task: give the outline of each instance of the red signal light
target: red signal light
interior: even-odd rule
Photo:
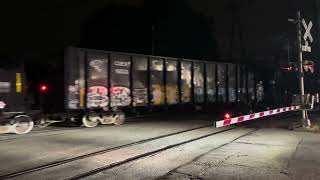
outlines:
[[[48,86],[45,84],[41,84],[40,87],[40,92],[43,93],[44,93],[48,91]]]
[[[225,119],[230,119],[231,118],[231,114],[227,113],[225,113],[224,116]]]

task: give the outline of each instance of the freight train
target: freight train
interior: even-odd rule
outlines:
[[[264,95],[258,82],[256,84],[255,74],[248,70],[247,66],[237,64],[174,58],[114,52],[73,47],[69,47],[65,49],[64,66],[64,106],[65,112],[62,119],[69,119],[82,122],[85,127],[94,127],[100,124],[114,124],[119,125],[125,122],[126,112],[133,110],[138,111],[148,109],[166,109],[167,107],[184,109],[191,108],[203,109],[213,107],[222,107],[226,105],[233,108],[237,105],[241,107],[247,106],[248,107],[258,101]],[[23,79],[19,74],[12,70],[15,75],[15,79],[10,79],[9,76],[0,76],[8,79],[0,79],[0,100],[8,105],[2,111],[11,111],[8,107],[17,107],[23,104],[23,100],[9,99],[14,97],[12,96],[3,95],[9,92],[23,98],[23,87],[21,87]],[[18,115],[26,116],[23,110]],[[10,91],[4,88],[10,84]],[[42,85],[40,89],[48,88]],[[13,88],[14,84],[16,89]]]

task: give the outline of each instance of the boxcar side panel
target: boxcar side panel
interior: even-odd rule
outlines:
[[[79,70],[79,50],[75,48],[67,48],[65,51],[64,64],[65,72],[64,76],[65,80],[65,108],[68,109],[72,110],[79,109],[80,107],[80,89],[79,85],[80,79],[79,80],[80,75]]]
[[[196,104],[200,104],[204,103],[205,99],[204,78],[204,63],[200,62],[195,62],[193,67],[194,75],[193,81],[194,85],[194,101]]]
[[[216,64],[210,63],[206,63],[206,75],[207,81],[206,79],[207,85],[206,84],[207,97],[207,101],[208,103],[212,103],[216,102],[216,96],[217,92],[216,87]]]
[[[249,72],[248,75],[248,92],[249,100],[251,101],[255,101],[256,97],[255,99],[256,96],[255,91],[256,93],[255,88],[255,78],[253,73],[251,72]]]
[[[241,91],[239,97],[240,97],[240,101],[244,103],[247,103],[248,102],[247,95],[247,72],[245,67],[243,66],[242,65],[240,69],[241,71],[241,88],[240,86]]]
[[[133,91],[133,106],[147,106],[148,104],[148,61],[147,57],[142,57],[144,56],[138,57],[134,56],[133,59],[133,69],[132,74],[133,88],[132,93]]]
[[[91,109],[98,108],[107,108],[109,104],[109,95],[108,74],[108,54],[104,53],[94,52],[90,52],[90,51],[86,53],[86,104],[87,108]]]
[[[227,102],[226,85],[226,64],[218,64],[217,70],[218,82],[217,81],[218,87],[218,102],[225,103]]]
[[[166,59],[166,95],[167,105],[171,105],[178,104],[179,102],[178,82],[178,63],[176,60],[172,59]]]
[[[191,62],[186,61],[182,61],[181,64],[181,102],[184,103],[190,103],[192,99],[191,92],[192,84],[191,79],[192,81],[192,72],[191,74],[192,68],[191,70],[192,65]]]
[[[232,64],[228,64],[228,102],[233,103],[235,103],[237,99],[236,98],[237,94],[236,89],[236,65]]]
[[[155,106],[162,105],[166,104],[165,103],[165,96],[164,77],[164,60],[159,58],[150,58],[150,78],[151,100],[151,104]]]
[[[130,79],[130,71],[131,63],[130,56],[124,55],[115,54],[111,54],[111,69],[110,80],[111,84],[110,89],[111,103],[111,107],[118,107],[129,106],[131,103]]]
[[[241,84],[242,86],[241,77],[241,66],[237,65],[236,69],[237,67],[237,73],[236,71],[237,75],[237,102],[241,102],[240,98],[241,96]]]

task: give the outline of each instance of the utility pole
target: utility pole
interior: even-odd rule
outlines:
[[[154,41],[155,36],[154,38],[155,34],[154,36],[155,27],[153,24],[151,28],[152,33],[151,38],[151,55],[156,55],[154,54],[155,48],[155,39]]]
[[[287,54],[288,62],[290,65],[290,41],[288,36],[287,39],[287,46],[288,50],[287,48]]]
[[[302,38],[301,25],[302,21],[300,11],[297,12],[297,13],[295,22],[297,26],[297,31],[298,49],[298,61],[299,67],[298,65],[299,71],[299,76],[298,74],[299,80],[300,91],[301,97],[301,101],[302,103],[305,102],[305,97],[304,99],[305,94],[304,87],[304,78],[303,63],[303,59],[302,42]],[[307,111],[305,110],[301,110],[302,114],[302,120],[301,118],[302,124],[302,126],[306,128],[310,127],[310,121],[307,117]]]

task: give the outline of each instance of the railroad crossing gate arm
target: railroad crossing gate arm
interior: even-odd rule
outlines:
[[[237,117],[221,120],[222,121],[217,121],[215,122],[215,126],[216,128],[228,126],[230,125],[252,120],[257,119],[268,116],[272,116],[278,114],[292,111],[299,110],[300,108],[300,106],[289,106],[291,107],[287,107],[279,108],[275,109],[261,112],[250,114]]]

